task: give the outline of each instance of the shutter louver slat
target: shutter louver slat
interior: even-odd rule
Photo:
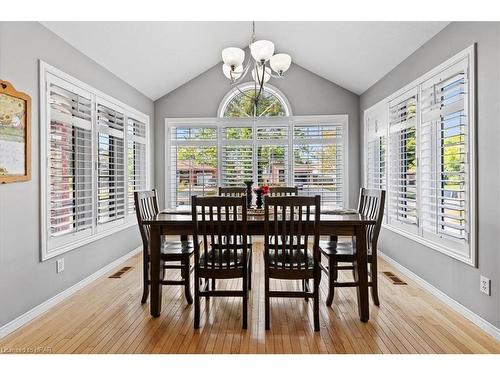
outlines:
[[[50,229],[49,234],[51,238],[60,237],[67,234],[83,232],[92,228],[93,220],[92,201],[92,159],[91,100],[81,96],[71,91],[51,83],[49,90],[50,117],[49,154],[48,173],[49,177],[50,215]]]
[[[342,207],[344,204],[344,174],[343,145],[342,141],[343,137],[343,129],[342,124],[327,124],[318,123],[316,124],[296,124],[294,127],[294,138],[303,141],[293,146],[293,161],[294,185],[298,187],[300,195],[321,195],[321,201],[323,206],[331,206]],[[326,143],[318,141],[326,141]]]
[[[464,69],[459,66],[447,72],[448,76],[431,79],[423,84],[423,90],[425,101],[421,113],[423,122],[422,127],[422,142],[426,142],[429,146],[423,156],[424,163],[422,167],[426,178],[423,182],[422,193],[422,213],[423,229],[428,232],[441,237],[467,242],[468,238],[468,219],[466,214],[468,207],[468,149],[466,125],[468,121],[465,109],[467,104],[467,82]]]
[[[253,130],[251,126],[244,126],[240,127],[227,125],[222,128],[222,140],[223,144],[221,152],[222,154],[221,177],[223,186],[228,187],[245,187],[245,181],[249,181],[253,180],[253,145],[250,143],[253,142]]]
[[[132,215],[135,211],[134,196],[134,191],[146,190],[147,186],[147,182],[146,141],[146,124],[132,118],[127,118],[128,138],[127,165],[128,179],[128,213]]]
[[[391,104],[389,108],[389,151],[390,149],[389,162],[388,180],[389,188],[389,202],[388,209],[389,219],[391,223],[397,222],[414,226],[418,226],[417,189],[416,124],[416,96],[413,95],[408,98],[403,100],[396,100],[396,104]]]
[[[171,159],[171,184],[170,188],[173,206],[186,206],[191,204],[191,196],[196,195],[204,196],[217,194],[217,173],[218,169],[217,152],[217,129],[214,127],[204,127],[190,126],[188,127],[171,127],[171,136],[172,139],[170,161]]]
[[[256,128],[257,146],[257,181],[259,186],[265,184],[272,186],[286,186],[288,179],[288,136],[289,128],[288,124],[274,124],[270,125],[258,124]]]
[[[116,110],[111,109],[101,103],[97,103],[97,115],[99,128],[97,148],[98,148],[97,203],[97,208],[98,224],[103,224],[112,222],[125,218],[125,161],[123,131],[124,133],[124,115]]]

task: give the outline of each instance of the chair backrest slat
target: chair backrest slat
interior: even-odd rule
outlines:
[[[296,270],[311,271],[320,259],[319,246],[320,197],[280,196],[266,197],[264,209],[264,246],[266,266],[273,262],[273,268],[289,272]],[[314,239],[312,249],[308,239],[311,235]],[[316,261],[311,264],[308,260],[311,256]]]
[[[376,220],[376,224],[367,226],[366,235],[367,245],[371,252],[376,255],[378,239],[383,219],[385,202],[385,191],[381,190],[361,188],[360,191],[358,203],[358,212],[364,216],[373,220]]]
[[[134,191],[134,199],[136,215],[141,237],[143,243],[143,247],[144,251],[149,253],[149,246],[151,229],[149,225],[144,225],[143,222],[148,218],[156,216],[159,212],[157,197],[157,189],[142,191]]]
[[[270,187],[269,190],[269,196],[297,196],[298,194],[298,187],[280,187],[276,186],[278,187]]]
[[[202,268],[215,272],[236,268],[241,268],[242,264],[246,264],[248,243],[247,234],[246,196],[234,197],[201,197],[193,196],[192,203],[192,213],[194,238],[202,237],[201,241],[203,248],[201,250],[199,241],[194,241],[195,259],[195,267]],[[202,251],[205,261],[204,263],[200,263],[200,254]]]

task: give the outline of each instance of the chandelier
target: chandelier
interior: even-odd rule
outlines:
[[[222,67],[223,73],[230,81],[232,87],[237,89],[242,94],[251,99],[256,107],[264,88],[264,84],[268,82],[271,77],[276,78],[282,78],[284,74],[289,68],[291,64],[291,59],[290,55],[282,53],[274,54],[275,47],[273,42],[266,40],[255,40],[255,22],[253,22],[253,29],[251,41],[249,48],[251,56],[245,64],[245,50],[235,47],[229,47],[222,50],[222,55],[223,65]],[[249,95],[238,88],[238,85],[242,82],[250,70],[254,86],[253,95]]]

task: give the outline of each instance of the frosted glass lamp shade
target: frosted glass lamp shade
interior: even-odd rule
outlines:
[[[222,50],[222,59],[224,63],[230,67],[234,66],[235,67],[242,65],[245,57],[245,53],[242,49],[234,47],[229,47]]]
[[[234,68],[234,69],[231,74],[231,67],[225,64],[223,64],[222,67],[223,72],[226,77],[231,80],[237,80],[241,75],[243,71],[243,66],[241,65],[238,66]]]
[[[281,75],[283,73],[288,70],[291,64],[291,59],[290,55],[281,53],[283,54],[279,54],[273,55],[270,59],[270,65],[273,70],[277,73]]]
[[[260,84],[262,77],[262,67],[257,67],[259,68],[254,68],[252,71],[252,78],[259,84]],[[265,68],[264,79],[264,83],[267,83],[271,77],[271,69],[267,67]]]
[[[260,40],[251,44],[250,47],[251,54],[254,59],[259,62],[268,61],[274,53],[274,45],[271,41],[265,40]]]

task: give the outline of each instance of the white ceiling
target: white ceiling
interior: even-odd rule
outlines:
[[[150,98],[155,100],[185,83],[221,61],[221,49],[230,46],[247,47],[251,36],[252,22],[41,22],[48,28],[79,50]],[[276,51],[289,53],[295,63],[357,94],[361,94],[447,25],[449,22],[256,22],[256,39],[269,39],[275,43]]]

